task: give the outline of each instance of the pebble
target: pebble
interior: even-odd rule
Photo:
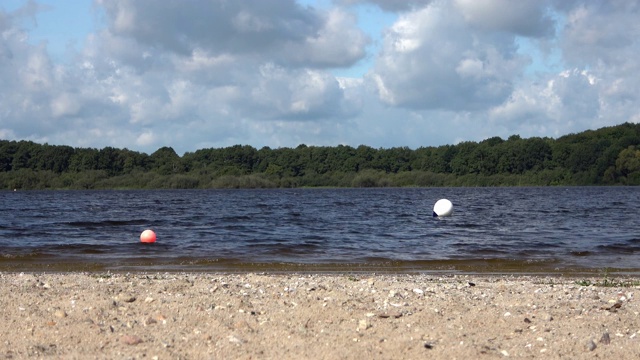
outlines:
[[[371,323],[366,319],[361,319],[359,322],[357,329],[359,331],[368,329],[372,327]]]
[[[593,340],[589,340],[589,342],[587,344],[587,349],[590,351],[594,351],[597,347],[594,341]]]
[[[244,343],[245,341],[239,338],[234,335],[230,335],[229,334],[228,339],[231,343],[238,344],[238,345]]]
[[[140,337],[133,335],[123,335],[121,338],[121,340],[124,344],[129,345],[136,345],[142,343],[143,341]]]
[[[124,295],[118,298],[121,300],[127,303],[131,303],[135,301],[136,299],[136,297],[134,296],[128,295]]]

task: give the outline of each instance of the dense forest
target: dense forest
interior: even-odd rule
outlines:
[[[333,147],[299,145],[295,148],[257,148],[239,145],[223,148],[203,149],[186,153],[181,158],[171,147],[162,147],[150,155],[134,151],[109,147],[99,149],[39,144],[29,141],[0,141],[0,189],[111,189],[218,188],[324,187],[453,186],[538,186],[561,185],[640,185],[640,124],[625,124],[563,136],[559,138],[524,138],[514,135],[505,140],[497,136],[478,142],[470,142],[434,147],[377,149],[363,145],[356,147],[340,145]]]

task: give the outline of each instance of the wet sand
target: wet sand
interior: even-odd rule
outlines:
[[[589,282],[603,285],[602,278],[545,276],[449,275],[302,274],[108,273],[24,273],[2,272],[0,278],[2,317],[0,323],[0,359],[43,358],[81,359],[408,359],[532,358],[609,359],[640,359],[640,306],[636,298],[639,292],[638,279],[617,279],[613,286],[584,286]]]

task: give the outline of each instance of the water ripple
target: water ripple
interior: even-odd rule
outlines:
[[[635,206],[640,200],[640,189],[631,187],[599,188],[463,188],[383,189],[202,190],[156,191],[64,191],[0,192],[0,268],[11,269],[28,266],[78,266],[82,268],[129,269],[153,269],[234,268],[246,266],[284,268],[298,264],[313,268],[335,268],[460,269],[473,265],[494,267],[501,263],[508,267],[557,269],[614,267],[624,269],[640,269],[636,255],[640,253],[639,222]],[[449,198],[454,204],[454,215],[448,218],[431,218],[432,205],[440,198]],[[150,245],[139,244],[139,233],[146,228],[153,228],[159,237],[157,243]]]

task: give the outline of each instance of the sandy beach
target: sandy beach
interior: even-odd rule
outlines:
[[[463,275],[453,276],[349,274],[207,274],[201,273],[125,274],[103,273],[0,273],[2,317],[0,323],[0,359],[43,358],[82,359],[444,359],[499,358],[640,359],[640,307],[636,298],[640,288],[636,279],[612,286],[602,286],[602,278],[568,278],[564,277]]]

